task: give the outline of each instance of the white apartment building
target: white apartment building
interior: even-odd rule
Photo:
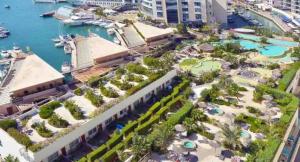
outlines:
[[[123,117],[128,113],[135,109],[139,103],[144,102],[150,99],[153,94],[158,94],[163,89],[170,85],[173,79],[177,76],[177,70],[172,70],[163,76],[137,92],[118,103],[114,105],[109,109],[94,117],[84,120],[84,122],[71,125],[72,129],[65,134],[56,138],[52,141],[39,150],[35,152],[28,150],[24,146],[20,144],[6,132],[0,128],[0,140],[1,142],[0,153],[2,157],[6,157],[10,154],[18,158],[22,162],[51,162],[58,158],[60,155],[66,156],[73,151],[77,149],[80,143],[84,143],[92,138],[99,132],[103,130],[113,121]],[[38,114],[35,112],[29,112],[28,116],[24,115],[18,117],[20,119],[26,117],[36,118]],[[38,141],[38,139],[32,139],[36,137],[31,137],[31,141],[32,140]],[[38,142],[47,142],[47,140],[41,141],[42,139]],[[87,107],[90,105],[84,105]]]
[[[216,22],[222,24],[227,23],[227,1],[221,0],[142,0],[140,8],[141,11],[145,16],[149,16],[153,19],[159,20],[163,21],[167,23],[189,23],[187,24],[193,23],[197,24],[206,23],[212,23]]]
[[[290,13],[296,15],[294,16],[299,16],[300,14],[300,0],[267,0],[268,4],[269,4],[276,8],[290,12]]]

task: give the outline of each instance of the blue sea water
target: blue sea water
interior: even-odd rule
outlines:
[[[0,0],[0,26],[3,26],[8,29],[11,33],[9,37],[4,39],[0,39],[0,50],[7,49],[11,49],[15,45],[21,47],[24,51],[30,46],[31,51],[35,53],[51,65],[58,70],[60,70],[61,64],[66,61],[70,62],[70,55],[65,54],[62,48],[58,48],[54,47],[54,44],[51,39],[58,37],[58,35],[63,34],[75,34],[86,35],[90,32],[93,32],[108,40],[113,40],[113,36],[108,35],[105,29],[100,27],[90,26],[72,27],[63,25],[61,22],[53,18],[43,18],[39,15],[43,13],[54,10],[63,5],[68,5],[67,3],[61,4],[36,4],[31,0]],[[4,6],[6,5],[10,5],[10,9],[5,9]]]

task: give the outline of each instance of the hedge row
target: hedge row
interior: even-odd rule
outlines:
[[[282,133],[281,136],[283,137],[289,124],[292,119],[295,112],[299,105],[299,99],[293,95],[277,89],[273,89],[266,86],[260,86],[256,88],[258,88],[263,91],[263,92],[271,95],[276,99],[284,97],[288,97],[290,98],[290,102],[285,106],[281,107],[281,109],[285,109],[285,113],[280,119],[275,128],[277,131]],[[266,144],[268,147],[260,151],[255,155],[256,161],[271,161],[273,158],[282,141],[281,139],[271,137],[267,139]]]
[[[104,161],[111,160],[111,158],[115,156],[118,149],[115,148],[120,147],[120,143],[122,146],[130,144],[132,140],[133,133],[129,133],[133,131],[133,130],[141,134],[145,133],[154,123],[158,123],[159,121],[160,116],[155,114],[152,118],[152,115],[159,112],[162,104],[161,104],[163,101],[166,105],[166,109],[179,101],[182,97],[183,96],[177,97],[175,100],[177,101],[173,101],[169,104],[168,105],[166,101],[171,101],[171,100],[174,96],[178,96],[179,93],[182,88],[187,87],[189,82],[185,80],[173,89],[177,92],[173,91],[171,95],[165,97],[164,102],[162,98],[161,102],[158,102],[150,107],[147,113],[146,113],[138,119],[129,123],[123,128],[121,133],[119,134],[115,133],[111,138],[111,139],[97,149],[87,155],[87,161],[90,162],[94,161],[100,157]],[[104,153],[109,149],[111,150],[105,154]],[[123,136],[127,136],[126,135],[128,136],[123,140]],[[85,157],[83,157],[83,158],[79,160],[85,160]]]
[[[286,90],[293,79],[295,75],[300,67],[300,62],[295,62],[297,63],[294,63],[288,68],[283,72],[283,76],[279,81],[278,89],[284,91]]]

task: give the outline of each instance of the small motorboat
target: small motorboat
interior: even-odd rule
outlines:
[[[57,38],[52,39],[52,41],[56,43],[62,42],[61,41],[61,39]]]
[[[62,74],[63,73],[70,73],[71,71],[71,65],[69,64],[70,63],[64,62],[61,67]]]
[[[1,52],[1,56],[4,58],[6,58],[10,57],[10,53],[8,51],[2,50]]]
[[[9,5],[5,5],[4,8],[9,9],[11,7]]]
[[[59,48],[64,46],[64,42],[58,42],[60,43],[55,43],[55,47]]]
[[[72,49],[70,45],[65,45],[64,48],[64,52],[67,54],[71,54],[72,53]]]

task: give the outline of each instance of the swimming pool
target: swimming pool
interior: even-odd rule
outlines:
[[[267,39],[268,43],[270,43],[274,45],[289,47],[295,47],[299,45],[299,43],[297,42],[288,41],[275,39],[271,38],[269,38]],[[240,38],[244,39],[251,40],[258,42],[260,41],[261,37],[253,35],[245,34],[236,34],[238,33],[234,34]]]
[[[249,132],[245,130],[242,130],[240,134],[241,137],[246,138],[250,138],[251,136]]]
[[[237,40],[226,40],[222,42],[222,44],[229,43],[239,43],[243,49],[250,50],[255,49],[262,55],[269,57],[274,57],[283,55],[288,49],[288,47],[275,45],[272,44],[268,45],[263,45],[259,43],[253,41],[241,39]]]

